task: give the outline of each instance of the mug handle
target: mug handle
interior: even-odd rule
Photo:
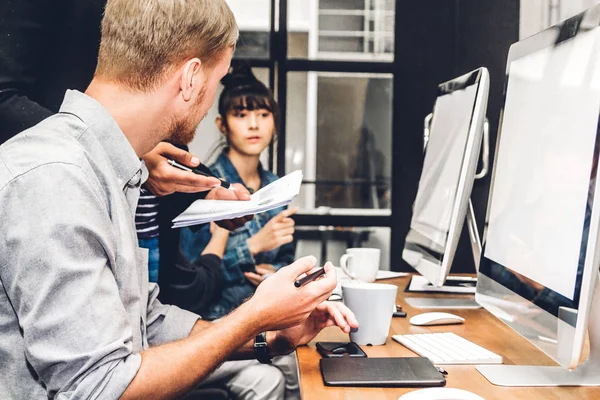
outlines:
[[[340,266],[345,273],[351,278],[353,279],[357,279],[355,274],[348,270],[347,266],[347,262],[349,258],[353,256],[353,254],[350,254],[346,253],[345,255],[344,253],[340,259]]]

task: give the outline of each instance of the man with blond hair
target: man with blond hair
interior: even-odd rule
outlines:
[[[157,286],[147,282],[147,251],[138,248],[133,217],[141,183],[147,175],[139,157],[164,140],[187,144],[214,99],[218,83],[228,70],[237,36],[236,20],[223,0],[108,0],[102,25],[102,36],[96,74],[86,92],[68,91],[59,112],[0,146],[0,229],[5,238],[0,244],[0,388],[3,398],[18,399],[54,398],[145,399],[179,397],[201,383],[227,359],[254,359],[268,363],[271,356],[289,353],[298,345],[308,342],[325,326],[338,325],[346,332],[358,325],[351,312],[342,305],[324,302],[336,285],[333,267],[327,263],[325,277],[296,289],[293,282],[316,265],[313,257],[303,258],[273,275],[258,288],[255,295],[236,310],[216,323],[203,322],[197,315],[157,301]],[[240,198],[246,197],[239,186]]]

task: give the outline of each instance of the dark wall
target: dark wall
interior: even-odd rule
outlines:
[[[510,45],[518,40],[520,0],[421,0],[417,1],[399,0],[397,6],[396,56],[399,72],[394,84],[394,108],[399,122],[394,126],[393,147],[393,222],[391,254],[391,268],[396,270],[411,271],[410,267],[400,258],[412,214],[412,207],[422,166],[422,147],[423,119],[432,110],[438,84],[481,66],[487,67],[490,73],[491,81],[487,115],[490,122],[490,157],[492,162],[499,114],[502,106],[506,59]],[[482,234],[487,203],[489,176],[474,183],[472,199],[479,228]],[[452,272],[474,272],[473,258],[465,226],[452,267]]]

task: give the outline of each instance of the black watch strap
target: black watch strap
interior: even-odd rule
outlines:
[[[261,332],[255,337],[254,344],[254,351],[256,358],[260,363],[267,364],[271,364],[271,359],[267,343],[266,336],[266,332]]]

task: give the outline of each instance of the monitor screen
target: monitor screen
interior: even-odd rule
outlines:
[[[503,313],[505,321],[562,363],[558,332],[563,328],[563,338],[568,330],[565,326],[577,327],[584,276],[584,266],[593,264],[588,251],[598,158],[598,134],[600,103],[600,30],[598,26],[600,6],[595,12],[582,14],[512,46],[507,65],[507,82],[487,217],[483,253],[479,268],[478,301]],[[482,281],[482,275],[492,280]]]
[[[477,90],[476,86],[472,85],[463,89],[447,93],[438,98],[434,107],[430,135],[417,195],[414,204],[411,228],[428,240],[432,250],[439,254],[443,253],[446,245],[456,193],[466,145],[473,107]]]
[[[451,262],[464,221],[471,190],[481,142],[483,122],[485,115],[489,82],[486,69],[480,69],[440,85],[434,107],[429,138],[424,159],[423,168],[413,209],[413,214],[403,253],[403,259],[427,278],[434,284],[441,285],[446,277],[447,268]]]

